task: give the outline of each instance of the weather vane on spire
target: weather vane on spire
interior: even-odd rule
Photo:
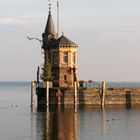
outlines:
[[[51,2],[52,1],[48,0],[49,2],[49,14],[51,11]]]

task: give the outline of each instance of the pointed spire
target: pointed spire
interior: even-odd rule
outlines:
[[[49,12],[46,26],[45,30],[44,35],[47,36],[50,34],[54,36],[56,36],[55,28],[53,20],[51,13],[51,4],[49,0]]]

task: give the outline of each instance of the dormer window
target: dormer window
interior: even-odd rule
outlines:
[[[68,52],[63,52],[63,63],[68,63]]]

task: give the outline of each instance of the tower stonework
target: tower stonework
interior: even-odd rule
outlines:
[[[77,50],[78,46],[73,42],[62,34],[60,37],[57,37],[57,35],[55,31],[55,27],[54,25],[52,16],[50,10],[49,12],[48,19],[44,33],[42,35],[43,40],[43,44],[42,48],[44,49],[44,61],[49,60],[52,66],[52,70],[54,78],[53,79],[53,86],[66,87],[72,87],[75,80],[76,82],[77,80]]]

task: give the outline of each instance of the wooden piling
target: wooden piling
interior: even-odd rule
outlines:
[[[104,107],[105,101],[105,95],[106,83],[104,80],[102,83],[102,96],[101,103],[102,107]]]
[[[49,106],[49,81],[46,81],[46,106]]]
[[[31,83],[31,105],[35,104],[34,103],[34,88],[35,84],[33,80]]]
[[[37,84],[36,82],[38,88],[39,86],[39,82],[40,70],[39,66],[38,65],[37,72],[37,82],[36,80]]]

